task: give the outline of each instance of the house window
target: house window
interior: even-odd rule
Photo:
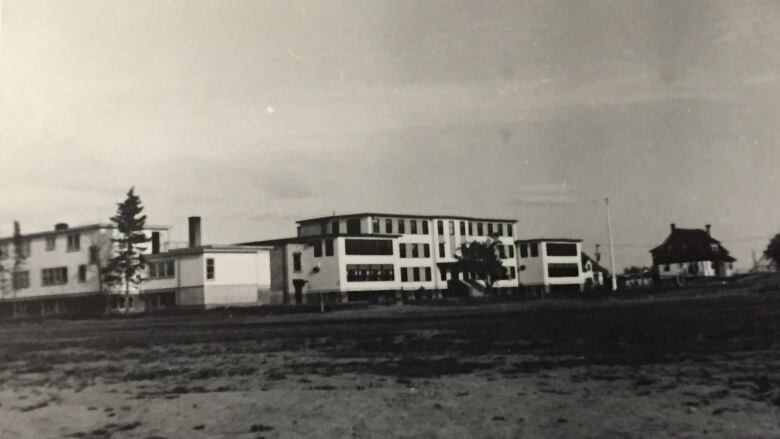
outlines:
[[[393,247],[392,240],[388,239],[345,239],[345,255],[393,255]]]
[[[466,234],[466,224],[464,221],[460,221],[459,225],[460,233],[461,236],[465,236]]]
[[[148,264],[149,268],[149,279],[162,278],[171,278],[175,276],[175,263],[173,259],[151,262]]]
[[[399,244],[399,257],[402,258],[406,258],[406,244],[400,243]]]
[[[719,245],[715,243],[711,244],[711,250],[714,252],[718,252],[719,250]]]
[[[408,271],[407,267],[402,267],[401,270],[401,282],[408,282]]]
[[[314,241],[313,244],[313,250],[314,256],[315,258],[320,257],[322,257],[322,242],[320,241]]]
[[[322,235],[326,235],[327,233],[327,224],[326,222],[322,222],[321,224],[320,222],[320,234]],[[300,236],[300,233],[297,235]]]
[[[552,263],[548,265],[548,277],[575,277],[579,276],[579,264],[563,263]]]
[[[450,220],[448,221],[449,235],[453,235],[455,234],[455,230],[454,221]]]
[[[410,220],[410,233],[413,234],[417,234],[417,220]]]
[[[468,235],[473,235],[473,222],[469,221],[468,224]]]
[[[80,250],[80,234],[78,233],[67,234],[67,251],[76,251]]]
[[[1,245],[0,246],[0,257],[5,257],[9,256],[9,248],[8,244],[3,244]]]
[[[447,271],[443,269],[440,269],[440,278],[442,281],[446,281],[447,279]]]
[[[80,264],[82,265],[79,265],[78,277],[78,281],[82,283],[86,282],[87,272],[87,266],[84,264]]]
[[[431,281],[432,279],[432,274],[431,269],[430,267],[426,267],[424,268],[425,272],[425,281]]]
[[[513,229],[512,224],[507,224],[507,236],[512,237],[513,235]]]
[[[498,245],[500,246],[497,246],[500,260],[501,259],[506,259],[505,248],[503,245]]]
[[[398,222],[398,233],[401,234],[405,234],[405,220],[401,219],[399,219]]]
[[[67,284],[68,276],[67,271],[67,267],[58,267],[56,268],[52,268],[42,269],[41,274],[41,285],[43,286],[62,285]]]
[[[215,262],[213,258],[207,258],[206,261],[206,278],[212,280],[210,279],[215,279]],[[300,258],[300,252],[298,255],[299,255]]]
[[[46,249],[47,251],[51,251],[55,249],[56,247],[56,236],[47,236],[46,241]]]
[[[297,253],[293,253],[293,271],[296,272],[300,272],[302,271],[301,264],[301,253],[299,252],[295,252]]]
[[[515,279],[516,277],[516,270],[514,266],[510,266],[512,267],[509,267],[509,275],[510,279]]]
[[[340,234],[340,226],[339,221],[332,221],[331,224],[331,231],[333,235],[337,235]]]
[[[502,223],[498,223],[497,226],[497,233],[499,236],[503,236],[503,225]]]
[[[699,269],[698,264],[697,262],[693,262],[688,264],[688,270],[689,274],[698,274]]]
[[[488,223],[488,236],[492,236],[494,235],[493,230],[493,223]]]
[[[328,239],[324,241],[325,245],[325,255],[328,256],[333,256],[334,254],[334,250],[333,241],[332,239]]]
[[[523,258],[527,258],[528,256],[528,248],[527,244],[520,244],[520,257]]]
[[[392,234],[392,219],[386,219],[385,222],[385,233],[390,234]]]
[[[19,271],[13,273],[12,278],[12,286],[14,290],[19,290],[29,288],[29,271]]]
[[[530,249],[530,256],[533,257],[538,257],[538,244],[536,243],[531,243],[530,245],[529,243]]]
[[[360,220],[361,219],[357,218],[355,219],[351,219],[347,220],[347,234],[350,235],[357,235],[361,234]]]
[[[479,222],[481,223],[477,223],[477,236],[483,236],[483,223]]]
[[[547,256],[577,256],[577,245],[572,243],[547,243],[546,246]]]
[[[423,244],[424,255],[422,255],[426,258],[430,258],[430,245],[428,244]]]
[[[364,282],[387,281],[394,281],[394,268],[392,264],[370,265],[363,265],[349,264],[346,266],[347,282]]]
[[[669,272],[670,270],[670,264],[665,264],[664,266],[664,270],[665,272]]]
[[[413,267],[412,269],[413,277],[413,281],[418,282],[420,281],[420,268],[418,267]]]
[[[514,245],[509,245],[507,249],[508,250],[508,254],[509,258],[515,258]]]
[[[411,250],[412,258],[418,258],[419,256],[419,244],[411,244]]]
[[[428,220],[423,220],[422,223],[422,234],[428,235],[427,234],[429,233],[429,229]]]
[[[443,235],[444,233],[443,228],[444,228],[442,220],[438,220],[437,223],[437,231],[439,235]]]
[[[375,234],[379,234],[380,232],[380,222],[378,218],[373,218],[372,221],[372,232]]]
[[[439,256],[440,258],[444,258],[445,256],[445,244],[443,243],[439,243]]]

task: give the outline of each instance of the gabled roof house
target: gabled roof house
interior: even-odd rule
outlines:
[[[711,227],[708,223],[704,229],[688,229],[678,228],[672,222],[670,233],[663,243],[651,250],[653,262],[653,267],[659,278],[686,277],[720,277],[731,276],[733,269],[733,264],[736,260],[722,244],[711,235]]]

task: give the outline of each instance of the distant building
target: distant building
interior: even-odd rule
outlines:
[[[610,275],[609,271],[605,268],[597,261],[584,252],[582,252],[581,255],[582,269],[583,283],[585,291],[592,289],[599,289],[606,285]]]
[[[541,239],[516,240],[518,265],[522,268],[520,275],[520,283],[525,290],[535,294],[552,293],[570,293],[583,291],[585,279],[582,269],[581,239],[556,238],[539,238]]]
[[[517,290],[517,268],[513,240],[516,235],[516,220],[437,215],[409,215],[386,213],[358,213],[299,220],[297,237],[249,242],[242,245],[271,246],[272,291],[281,291],[284,303],[317,303],[321,301],[395,301],[399,296],[442,295],[459,286],[475,295],[481,294],[482,282],[467,277],[460,269],[456,256],[461,244],[494,236],[501,241],[498,251],[506,270],[506,278],[497,281],[493,286],[499,293]]]
[[[660,281],[675,279],[710,277],[724,277],[731,276],[733,272],[733,263],[736,261],[722,245],[719,241],[711,236],[711,226],[706,224],[705,229],[684,229],[678,228],[672,223],[670,233],[663,243],[651,250],[653,265],[653,271]]]

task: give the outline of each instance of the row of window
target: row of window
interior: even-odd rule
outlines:
[[[148,263],[149,271],[149,278],[153,279],[166,278],[171,278],[175,276],[175,265],[174,260],[164,260],[166,261],[152,262]]]
[[[579,277],[579,264],[575,263],[549,263],[548,266],[548,277]]]
[[[399,243],[399,254],[400,258],[430,258],[430,244],[419,244],[413,243],[411,244]]]
[[[506,224],[502,223],[487,223],[467,221],[459,221],[459,231],[461,236],[509,236],[509,237],[513,236],[513,228],[511,223]],[[439,235],[444,235],[444,224],[442,220],[437,220],[437,231]],[[455,235],[455,224],[453,220],[448,220],[448,231],[450,235]]]
[[[530,243],[528,244],[520,244],[520,257],[525,258],[529,257],[529,252],[531,257],[538,257],[538,243]]]
[[[349,264],[346,266],[347,282],[354,282],[385,281],[394,281],[394,268],[392,264],[365,265]]]
[[[345,255],[393,255],[393,249],[392,240],[386,239],[345,239]]]
[[[576,243],[545,243],[547,256],[578,256],[577,247]],[[520,257],[523,258],[532,257],[538,257],[539,251],[538,243],[524,243],[520,245]]]
[[[388,234],[406,234],[408,225],[409,234],[421,234],[425,235],[429,234],[429,223],[427,220],[405,219],[398,219],[394,221],[393,219],[384,219],[383,221],[379,218],[373,218],[371,227],[372,233],[377,234],[383,233]],[[382,230],[382,223],[384,223],[384,233]]]
[[[401,275],[401,282],[409,282],[432,281],[432,272],[431,267],[400,267]]]
[[[334,247],[332,239],[328,239],[323,241],[314,241],[312,244],[314,251],[314,257],[323,257],[323,247],[324,245],[325,256],[334,256]]]
[[[66,247],[67,251],[79,251],[81,247],[80,244],[81,242],[79,233],[67,234],[67,245]],[[46,251],[52,251],[56,249],[57,235],[46,236],[46,245],[45,247]],[[22,244],[22,255],[28,258],[31,254],[31,244],[29,240],[25,240]],[[10,253],[9,245],[8,243],[0,245],[0,256],[9,257]]]

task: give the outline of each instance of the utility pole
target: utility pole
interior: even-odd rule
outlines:
[[[614,251],[613,238],[611,218],[609,204],[609,199],[605,197],[605,202],[607,217],[607,221],[609,237],[610,256],[610,260],[612,273],[611,280],[612,278],[612,291],[617,291],[617,274],[615,270],[615,264]]]

